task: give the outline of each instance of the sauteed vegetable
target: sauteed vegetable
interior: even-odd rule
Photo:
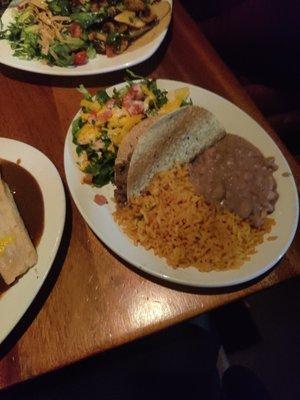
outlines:
[[[105,54],[110,57],[120,54],[127,49],[130,43],[154,27],[162,16],[157,14],[170,12],[169,3],[152,0],[23,0],[19,5],[15,19],[6,30],[0,32],[0,39],[8,39],[15,56],[24,59],[43,59],[47,64],[63,67],[86,64],[89,59],[95,58],[96,54]],[[164,3],[165,7],[159,7]]]

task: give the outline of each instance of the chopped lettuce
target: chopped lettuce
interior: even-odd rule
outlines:
[[[85,44],[83,40],[79,38],[69,36],[67,37],[66,37],[64,42],[67,46],[68,44],[69,49],[72,51],[78,50],[83,48]]]
[[[77,89],[83,96],[86,100],[90,101],[92,100],[92,96],[91,95],[85,87],[84,87],[81,83]]]
[[[153,100],[154,107],[157,109],[161,108],[168,100],[167,97],[167,92],[166,90],[162,90],[157,87],[157,84],[155,80],[146,80],[146,83],[148,88],[155,96],[155,100]]]
[[[50,61],[54,60],[56,65],[63,67],[65,67],[73,65],[74,60],[74,56],[71,52],[71,48],[67,44],[61,43],[57,41],[53,41],[55,42],[50,46],[51,52],[55,53],[56,57],[52,56],[54,55],[49,54],[49,59]]]
[[[104,8],[101,11],[97,12],[80,12],[74,13],[70,15],[70,19],[80,24],[82,28],[86,29],[91,27],[93,25],[102,23],[107,19],[108,15]]]
[[[87,54],[89,59],[94,59],[96,57],[97,53],[95,49],[91,44],[87,49]]]
[[[82,127],[84,124],[84,123],[81,117],[79,117],[73,121],[72,125],[72,129],[73,143],[76,144],[77,144],[77,135],[79,131]]]
[[[82,118],[81,116],[74,120],[72,127],[73,142],[76,146],[76,152],[80,158],[79,165],[82,171],[92,176],[92,183],[94,186],[101,187],[114,180],[114,169],[115,161],[118,149],[118,145],[110,139],[115,136],[113,136],[111,129],[120,129],[115,118],[118,112],[118,108],[123,109],[123,98],[131,89],[134,84],[138,83],[145,96],[144,100],[147,101],[147,108],[144,109],[142,119],[149,115],[155,115],[162,106],[168,102],[167,91],[159,89],[155,80],[144,78],[127,71],[129,78],[124,86],[119,89],[114,88],[112,97],[104,90],[99,90],[93,98],[84,85],[80,85],[78,89],[83,96],[85,100],[94,103],[94,110],[91,104],[85,103],[82,107]],[[116,111],[111,120],[101,121],[102,110],[106,113],[107,109],[105,105],[110,99],[114,100],[112,109],[108,109]],[[187,99],[182,102],[181,106],[191,104],[190,100]],[[82,142],[82,137],[89,138],[88,145],[86,139]],[[112,121],[112,125],[116,124],[115,128],[110,127]],[[96,127],[96,134],[94,133]]]
[[[51,12],[55,15],[69,16],[70,15],[72,11],[70,6],[70,2],[67,0],[48,0],[48,5]]]
[[[12,44],[12,48],[14,51],[14,55],[20,58],[29,60],[41,55],[40,54],[40,51],[37,45],[39,37],[35,31],[34,26],[30,26],[30,25],[23,29],[20,29],[20,27],[17,23],[11,26],[9,37],[14,37],[14,41]]]
[[[100,187],[104,186],[110,182],[113,182],[114,174],[115,154],[109,151],[105,150],[101,154],[101,159],[98,154],[99,153],[94,152],[94,154],[90,154],[89,157],[90,164],[85,170],[84,172],[89,173],[93,175],[93,179],[92,181],[95,186]]]
[[[100,105],[105,104],[106,101],[110,99],[110,97],[105,90],[101,90],[96,93],[96,98],[98,101]]]

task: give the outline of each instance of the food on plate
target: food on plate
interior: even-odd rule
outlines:
[[[176,268],[193,266],[202,271],[223,270],[240,267],[254,252],[257,245],[263,242],[265,234],[271,231],[274,220],[267,217],[274,209],[278,196],[273,172],[277,169],[273,157],[265,158],[257,148],[246,140],[236,135],[227,134],[214,115],[202,108],[195,106],[188,106],[161,117],[145,129],[138,137],[134,136],[131,148],[126,144],[128,157],[124,169],[126,173],[126,185],[121,181],[122,196],[116,195],[117,207],[114,217],[124,231],[134,242],[154,251],[155,254],[166,259],[168,264]]]
[[[125,203],[127,199],[127,178],[129,166],[133,151],[136,146],[139,139],[142,134],[156,122],[162,117],[157,115],[155,116],[150,116],[139,123],[140,124],[135,125],[123,139],[120,144],[115,162],[115,171],[114,182],[116,186],[115,193],[115,197],[117,202],[121,203]]]
[[[170,266],[176,268],[185,268],[193,266],[201,271],[224,270],[240,267],[255,251],[255,247],[263,241],[264,235],[270,231],[274,222],[271,218],[266,218],[259,228],[252,227],[248,220],[244,220],[232,212],[219,208],[214,204],[206,202],[203,195],[198,196],[190,179],[188,166],[184,164],[175,166],[167,171],[158,172],[151,180],[147,188],[139,196],[135,196],[124,206],[118,207],[114,215],[115,220],[119,223],[125,233],[133,240],[136,245],[140,244],[148,250],[152,249],[157,256],[164,257]]]
[[[117,187],[116,196],[117,200],[124,202],[133,195],[138,195],[145,187],[150,180],[157,172],[168,169],[176,162],[188,162],[194,158],[197,154],[214,143],[225,135],[225,131],[213,114],[203,108],[196,106],[187,106],[176,110],[161,117],[151,122],[139,131],[139,137],[133,136],[133,143],[128,147],[128,141],[122,141],[119,150],[122,154],[122,163],[118,164],[118,156],[116,162],[116,175],[115,182]],[[126,148],[128,153],[126,158]],[[117,164],[121,165],[117,168]]]
[[[94,197],[94,202],[98,205],[102,206],[103,205],[108,204],[108,201],[106,197],[102,195],[98,194],[97,193]]]
[[[115,173],[115,163],[117,158],[119,166],[122,159],[122,152],[118,157],[118,152],[120,144],[127,141],[127,135],[133,136],[157,118],[176,109],[191,103],[188,89],[184,87],[178,89],[171,93],[158,88],[155,80],[142,78],[138,80],[128,80],[126,84],[119,89],[115,89],[110,96],[105,90],[98,91],[93,98],[81,85],[80,90],[85,97],[81,102],[81,111],[79,117],[74,120],[72,127],[73,142],[76,146],[77,162],[80,169],[84,173],[83,182],[99,187],[114,181]],[[137,77],[129,72],[133,78]]]
[[[257,148],[246,140],[237,135],[227,134],[223,139],[196,157],[189,167],[191,180],[195,187],[197,194],[203,194],[206,200],[218,204],[222,207],[234,212],[242,218],[247,218],[253,226],[257,227],[261,225],[266,215],[273,212],[278,196],[276,188],[276,182],[274,178],[273,173],[277,168],[273,157],[266,158]]]
[[[15,56],[22,59],[39,59],[51,65],[66,67],[86,64],[89,60],[95,58],[97,54],[103,54],[112,57],[122,53],[135,41],[155,27],[172,12],[169,1],[123,0],[24,0],[17,6],[15,20],[10,23],[6,30],[0,32],[0,39],[8,39]]]
[[[6,284],[10,284],[14,282],[17,277],[23,274],[37,262],[37,253],[28,233],[23,221],[20,215],[12,194],[8,186],[0,176],[0,273]]]
[[[110,182],[115,184],[114,194],[116,209],[113,214],[115,220],[136,245],[140,244],[160,257],[164,257],[169,265],[175,268],[195,267],[201,271],[225,270],[239,267],[256,252],[256,247],[264,241],[265,235],[271,231],[275,221],[269,216],[274,210],[278,196],[275,179],[273,174],[276,169],[275,160],[271,157],[266,158],[254,145],[237,135],[227,133],[214,114],[203,108],[192,104],[188,88],[181,88],[168,93],[158,87],[156,81],[134,76],[140,81],[129,80],[126,85],[114,90],[111,95],[100,90],[93,98],[83,87],[79,88],[85,97],[81,103],[82,109],[79,116],[73,123],[73,141],[76,146],[79,167],[85,173],[84,182],[100,187]],[[98,206],[110,203],[109,192],[99,192],[93,200]]]

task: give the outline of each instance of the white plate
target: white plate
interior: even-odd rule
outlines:
[[[71,76],[94,75],[124,69],[140,63],[151,57],[156,51],[162,42],[167,32],[166,28],[162,33],[149,43],[141,47],[131,51],[126,52],[113,58],[109,58],[103,55],[97,55],[95,59],[91,60],[85,65],[74,67],[65,67],[51,66],[42,63],[38,60],[22,60],[14,56],[9,43],[7,40],[0,40],[0,63],[22,70],[36,73],[61,76]],[[9,23],[13,21],[16,10],[15,5],[19,4],[19,0],[13,0],[2,16],[3,30],[7,27]],[[172,5],[172,0],[167,0]]]
[[[0,296],[0,344],[15,326],[23,315],[37,294],[49,271],[53,262],[60,243],[65,221],[65,194],[61,179],[53,163],[42,153],[38,150],[24,143],[9,139],[4,138],[0,138],[0,158],[14,162],[21,158],[21,166],[31,173],[38,183],[42,192],[44,203],[44,228],[43,233],[37,248],[38,258],[37,264],[33,267],[12,286]]]
[[[239,269],[227,271],[200,272],[193,267],[185,269],[173,269],[166,264],[164,260],[155,256],[150,252],[141,247],[136,247],[113,220],[112,213],[114,209],[113,194],[113,185],[108,185],[101,189],[94,188],[81,184],[81,173],[77,168],[74,156],[74,146],[72,142],[71,127],[68,132],[65,144],[64,162],[68,185],[74,200],[82,215],[92,229],[101,240],[117,254],[136,267],[155,276],[177,283],[201,287],[220,287],[242,283],[257,277],[268,270],[284,255],[291,243],[296,230],[298,218],[298,198],[295,183],[288,164],[278,147],[266,132],[249,116],[235,105],[221,97],[211,92],[198,87],[179,82],[167,80],[158,80],[159,87],[170,91],[183,86],[188,86],[190,90],[190,95],[195,105],[199,105],[213,112],[228,132],[235,133],[247,139],[261,150],[265,156],[274,156],[279,169],[274,173],[278,187],[279,197],[275,211],[272,215],[276,222],[270,235],[279,237],[273,241],[266,241],[257,248],[258,252]],[[96,193],[101,193],[109,199],[108,205],[102,206],[96,205],[93,200]],[[290,174],[287,178],[281,175],[286,172]]]

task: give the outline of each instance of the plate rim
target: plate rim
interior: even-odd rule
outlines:
[[[170,23],[167,28],[163,30],[159,36],[150,42],[152,45],[148,52],[144,53],[128,62],[124,62],[121,64],[113,66],[108,66],[100,69],[96,66],[86,71],[80,69],[80,66],[75,68],[71,68],[55,66],[57,68],[61,68],[61,70],[51,70],[52,66],[48,66],[49,70],[44,71],[39,69],[31,64],[30,61],[40,61],[38,60],[27,60],[29,65],[18,65],[18,58],[13,56],[12,60],[16,59],[16,62],[11,61],[6,61],[6,58],[0,55],[0,64],[23,71],[44,75],[66,77],[84,76],[88,76],[104,74],[119,71],[140,64],[150,58],[159,48],[164,40],[169,28]],[[8,11],[9,13],[10,4],[15,2],[15,0],[12,0],[9,4],[0,18],[0,20],[7,15]],[[171,9],[171,18],[173,11],[173,0],[165,0],[170,3]],[[9,45],[9,41],[3,38],[2,41]],[[1,39],[0,41],[0,45],[1,47]]]
[[[97,232],[96,226],[81,206],[78,198],[74,195],[71,187],[69,173],[65,163],[69,162],[72,166],[72,156],[70,153],[68,145],[70,139],[72,123],[75,118],[79,115],[80,109],[74,116],[71,122],[65,139],[64,150],[64,166],[67,184],[73,200],[81,215],[90,228],[101,242],[120,258],[138,270],[140,270],[163,281],[174,283],[182,286],[202,288],[206,289],[233,287],[247,283],[249,283],[263,275],[273,268],[280,260],[288,250],[295,236],[299,218],[299,202],[295,180],[289,164],[282,152],[277,144],[264,128],[258,122],[242,109],[230,101],[216,93],[196,85],[181,81],[166,79],[157,79],[158,87],[160,82],[166,82],[171,84],[188,86],[217,97],[220,100],[229,103],[236,111],[241,112],[248,118],[250,118],[269,138],[273,143],[280,154],[287,164],[291,174],[291,190],[295,196],[296,202],[295,206],[296,216],[290,236],[285,245],[277,257],[260,269],[243,277],[239,277],[233,280],[229,283],[216,282],[212,283],[206,283],[198,282],[191,283],[190,281],[167,275],[154,271],[132,262],[127,256],[112,248],[110,244],[105,241],[102,234]],[[127,83],[122,82],[107,88],[108,91],[122,86]]]
[[[56,229],[56,236],[55,243],[53,247],[49,253],[49,265],[43,275],[39,275],[39,279],[36,280],[36,284],[34,288],[30,294],[26,299],[20,312],[17,312],[13,319],[10,322],[10,327],[3,332],[2,333],[0,327],[0,345],[9,335],[17,325],[23,317],[37,296],[47,277],[52,267],[54,261],[59,249],[61,242],[65,226],[66,214],[66,197],[64,188],[62,180],[60,175],[56,167],[52,161],[41,151],[33,146],[22,141],[5,137],[0,137],[0,144],[4,141],[10,142],[12,144],[16,143],[20,144],[24,147],[26,147],[29,151],[38,153],[38,155],[44,158],[51,167],[56,175],[57,181],[61,196],[60,197],[62,201],[61,204],[61,222],[57,231]],[[37,178],[30,172],[31,174],[37,181],[39,183]],[[15,284],[18,285],[20,281]],[[31,267],[35,269],[35,266]],[[5,296],[6,291],[3,295]],[[0,303],[1,301],[1,296],[0,297]],[[26,273],[23,275],[26,276]],[[23,166],[23,168],[27,168]]]

